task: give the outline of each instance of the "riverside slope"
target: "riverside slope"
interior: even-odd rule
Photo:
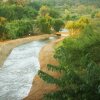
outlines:
[[[63,37],[61,38],[49,43],[42,48],[39,54],[40,69],[45,72],[55,77],[59,77],[60,74],[55,72],[49,71],[48,72],[47,65],[47,64],[58,65],[58,61],[53,57],[54,55],[54,47],[61,41],[66,37]],[[50,93],[48,92],[56,91],[58,88],[56,85],[48,84],[41,79],[37,74],[35,78],[34,78],[31,90],[29,94],[24,100],[43,100],[43,97],[45,93]]]
[[[1,68],[3,64],[9,54],[13,48],[14,48],[20,45],[31,42],[35,40],[43,39],[47,38],[51,36],[55,36],[52,34],[43,34],[45,35],[32,36],[24,38],[16,39],[17,40],[12,40],[1,42],[0,43],[0,66]]]

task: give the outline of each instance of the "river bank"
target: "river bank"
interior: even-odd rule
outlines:
[[[34,36],[23,38],[18,39],[14,40],[4,41],[5,42],[0,42],[0,67],[1,67],[9,54],[13,48],[14,48],[20,45],[31,42],[35,40],[38,40],[47,38],[54,35],[55,34],[43,34],[45,35]]]
[[[58,39],[53,42],[52,42],[48,44],[42,48],[39,55],[40,67],[41,70],[55,77],[57,77],[60,75],[58,73],[50,71],[48,71],[47,66],[47,64],[58,65],[58,63],[56,59],[54,59],[53,55],[54,57],[54,48],[56,45],[57,44],[65,38],[60,38],[62,39]],[[54,91],[55,91],[59,88],[55,85],[48,84],[41,79],[37,74],[33,81],[32,86],[32,87],[28,96],[29,97],[27,97],[23,100],[42,100],[43,97],[45,93],[51,92]]]

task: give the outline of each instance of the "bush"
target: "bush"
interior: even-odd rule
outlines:
[[[51,33],[52,18],[49,16],[47,15],[43,17],[41,16],[37,18],[37,23],[36,21],[37,24],[38,29],[39,28],[42,33]]]
[[[40,16],[45,17],[47,15],[49,15],[49,10],[48,6],[41,6],[40,11],[39,9]]]
[[[96,18],[100,18],[100,10],[97,14],[96,12],[96,16],[95,14]]]
[[[26,6],[25,7],[18,5],[0,5],[0,16],[4,17],[11,21],[12,20],[16,20],[24,18],[32,18],[36,17],[37,13],[34,9],[33,11],[33,8]]]
[[[56,32],[60,32],[59,31],[64,25],[64,24],[63,20],[59,19],[54,19],[53,23],[53,27]]]
[[[5,25],[7,21],[7,19],[3,17],[0,17],[0,39],[5,39],[6,38],[5,34],[6,36],[6,30]]]
[[[89,35],[91,34],[83,35],[83,34],[76,38],[70,37],[64,40],[62,44],[56,50],[55,58],[59,61],[59,65],[58,66],[48,65],[48,70],[56,71],[57,72],[61,73],[61,75],[59,78],[55,78],[42,71],[39,71],[39,75],[42,79],[48,83],[55,84],[58,86],[59,86],[59,90],[55,92],[50,93],[45,95],[45,100],[100,100],[100,57],[99,53],[100,49],[100,34],[95,34]]]
[[[7,31],[7,32],[9,35],[8,34],[9,37],[7,38],[13,39],[27,35],[31,32],[33,31],[33,27],[34,23],[32,20],[27,20],[23,19],[25,20],[15,20],[8,23],[7,23],[5,27],[6,27]]]
[[[88,27],[90,23],[90,20],[89,19],[85,17],[81,17],[79,20],[75,21],[68,21],[65,26],[65,28],[69,29],[71,35],[76,35],[74,34],[80,33],[80,31],[84,30],[84,28]]]
[[[38,11],[42,5],[39,1],[35,0],[33,0],[35,1],[28,4],[30,6],[34,9]]]
[[[53,18],[59,18],[60,16],[59,12],[60,14],[60,12],[54,9],[50,9],[49,11],[49,15]]]

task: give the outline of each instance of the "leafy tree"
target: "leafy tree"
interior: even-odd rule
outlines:
[[[98,18],[100,18],[100,10],[98,13],[97,12],[95,16]]]
[[[63,17],[64,15],[64,19],[68,21],[69,19],[70,21],[71,13],[68,9],[65,9],[64,13]]]
[[[78,20],[79,24],[81,24],[84,28],[84,26],[89,24],[90,22],[89,18],[83,16]]]
[[[51,32],[52,18],[48,15],[44,16],[38,16],[37,21],[36,23],[38,28],[39,28],[42,33],[51,33]]]
[[[47,16],[45,15],[49,14],[49,8],[46,6],[42,6],[40,9],[40,16]]]
[[[54,57],[59,61],[59,65],[58,66],[48,65],[48,70],[51,70],[57,72],[61,74],[62,75],[57,78],[54,78],[54,77],[42,71],[39,71],[39,75],[42,79],[48,83],[52,84],[56,84],[59,88],[60,89],[55,92],[53,92],[45,95],[44,98],[46,100],[100,100],[100,67],[99,60],[100,62],[100,57],[98,54],[100,50],[100,35],[95,34],[89,35],[89,34],[87,35],[81,35],[81,36],[76,38],[70,37],[66,39],[62,42],[62,45],[56,49],[56,53]]]
[[[6,27],[5,25],[7,32],[9,40],[10,39],[15,39],[21,37],[26,36],[31,32],[33,32],[33,29],[34,21],[26,19],[22,20],[15,20],[10,22],[6,24]]]
[[[64,25],[64,24],[63,20],[59,19],[54,19],[53,23],[53,27],[56,32],[60,32],[59,31]]]
[[[33,8],[25,6],[25,7],[18,5],[1,5],[0,8],[0,16],[7,18],[9,20],[15,20],[25,18],[33,18],[37,16],[37,13]]]
[[[41,2],[40,2],[36,0],[33,1],[35,2],[30,2],[28,6],[30,6],[36,10],[39,11],[40,7],[42,6]]]
[[[49,15],[53,18],[59,18],[60,16],[59,12],[60,14],[60,12],[54,9],[50,8],[49,11]]]
[[[6,35],[6,30],[5,25],[7,21],[7,19],[3,17],[0,17],[0,39],[5,39],[6,38],[5,33]]]
[[[7,0],[7,2],[11,4],[24,5],[28,3],[29,3],[30,0]]]
[[[68,21],[66,25],[64,26],[70,30],[71,35],[73,35],[80,32],[80,30],[84,29],[85,26],[86,28],[87,24],[88,26],[90,22],[88,18],[84,17],[81,17],[79,20],[75,21]]]
[[[65,24],[65,28],[69,29],[70,33],[70,35],[73,35],[77,32],[75,31],[79,26],[79,24],[74,21],[68,21],[66,25]]]
[[[6,18],[2,17],[0,17],[0,25],[6,24],[4,23],[8,20]]]

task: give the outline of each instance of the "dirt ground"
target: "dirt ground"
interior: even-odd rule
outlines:
[[[43,100],[43,96],[44,94],[50,92],[55,91],[59,88],[55,85],[48,84],[41,79],[37,74],[35,78],[33,81],[32,87],[30,92],[28,96],[29,97],[27,97],[23,100]],[[58,65],[58,62],[54,59],[53,55],[54,57],[54,47],[57,43],[63,39],[64,38],[60,39],[54,42],[48,44],[41,49],[40,53],[40,57],[39,58],[40,62],[41,70],[55,77],[57,77],[60,75],[57,73],[55,73],[51,71],[48,71],[47,66],[47,64]]]
[[[4,62],[11,51],[12,49],[18,46],[32,41],[42,39],[49,38],[47,37],[53,36],[53,34],[49,35],[50,34],[44,34],[46,35],[33,36],[25,38],[24,38],[13,40],[0,42],[0,68]]]

